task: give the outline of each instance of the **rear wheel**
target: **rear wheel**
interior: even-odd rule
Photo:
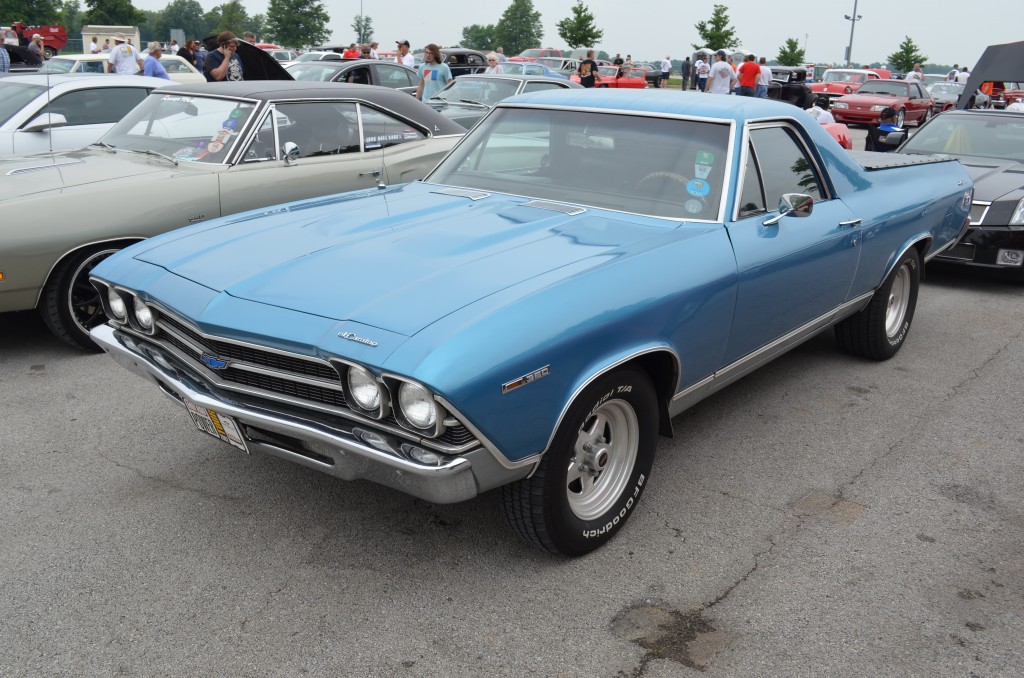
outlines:
[[[523,539],[554,553],[572,556],[585,554],[603,545],[622,527],[637,504],[649,477],[655,451],[658,416],[657,399],[650,378],[642,371],[626,368],[601,377],[585,389],[570,407],[549,448],[533,476],[503,487],[503,500],[506,517],[515,532]]]
[[[903,127],[905,122],[905,116],[906,114],[905,109],[901,109],[897,112],[896,119],[896,123],[897,127]]]
[[[58,54],[57,50],[49,46],[44,46],[44,53],[45,59],[50,59]]]
[[[925,111],[924,115],[918,125],[922,125],[930,120],[933,115],[933,111],[932,107],[928,107]]]
[[[835,334],[837,342],[842,349],[850,353],[877,360],[887,360],[897,353],[908,335],[915,311],[920,279],[920,260],[916,249],[910,248],[901,258],[888,277],[876,291],[866,308],[836,325]]]
[[[121,248],[104,247],[85,250],[62,261],[54,270],[44,290],[39,309],[44,321],[53,334],[71,345],[93,351],[100,351],[99,347],[92,341],[89,331],[106,321],[99,294],[89,281],[89,275],[92,269],[103,260]]]

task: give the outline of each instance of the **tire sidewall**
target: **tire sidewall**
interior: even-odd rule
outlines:
[[[645,372],[626,368],[601,377],[592,384],[574,401],[556,435],[543,463],[550,465],[545,493],[551,499],[547,516],[556,548],[567,555],[579,555],[594,550],[612,538],[622,527],[635,509],[648,483],[656,446],[658,410],[653,386]],[[624,489],[611,508],[598,518],[584,521],[575,515],[569,503],[567,492],[568,470],[580,429],[600,406],[614,399],[624,401],[632,408],[637,418],[639,441],[634,465]]]
[[[904,253],[888,278],[879,298],[883,315],[879,340],[883,343],[883,351],[889,355],[895,355],[905,341],[910,329],[916,307],[920,277],[920,260],[916,250],[912,247],[908,252]],[[884,314],[888,299],[900,271],[905,267],[909,270],[910,278],[910,289],[908,293],[908,305],[901,324],[896,333],[891,336],[885,332]]]

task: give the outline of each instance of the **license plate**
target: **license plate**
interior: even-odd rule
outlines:
[[[244,451],[248,454],[249,450],[238,426],[232,417],[218,413],[211,409],[201,407],[187,399],[183,399],[189,413],[194,423],[199,430],[230,444]]]

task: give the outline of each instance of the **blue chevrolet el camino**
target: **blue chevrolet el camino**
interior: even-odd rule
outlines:
[[[554,552],[578,556],[611,538],[632,514],[651,474],[657,435],[671,435],[671,417],[817,333],[833,326],[839,348],[870,359],[888,359],[904,344],[914,313],[923,263],[954,244],[967,225],[973,185],[959,162],[844,151],[814,120],[786,103],[685,92],[583,91],[540,92],[504,101],[423,181],[284,204],[184,228],[132,246],[95,267],[92,278],[111,320],[91,332],[100,347],[184,406],[195,426],[247,452],[266,452],[348,480],[364,478],[434,502],[458,502],[501,486],[509,523],[523,539]]]

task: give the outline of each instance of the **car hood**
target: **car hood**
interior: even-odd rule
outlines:
[[[625,222],[613,214],[593,210],[578,216],[523,205],[528,200],[495,194],[480,201],[436,193],[444,188],[418,183],[384,194],[364,192],[290,204],[259,220],[260,212],[212,222],[210,226],[174,234],[135,254],[135,258],[163,268],[210,289],[243,299],[341,321],[351,321],[408,336],[472,302],[534,277],[563,268],[567,277],[626,253],[630,244],[665,232],[673,224],[657,220]]]
[[[882,105],[894,107],[906,98],[889,95],[881,95],[869,93],[861,93],[857,92],[839,98],[837,101],[846,103],[852,107],[868,107],[876,105]]]
[[[245,80],[280,80],[293,81],[294,79],[282,65],[271,55],[262,49],[240,39],[236,53],[241,61]],[[211,36],[204,39],[204,45],[209,52],[218,48],[216,36]]]
[[[810,86],[812,90],[818,93],[822,92],[829,93],[845,93],[846,88],[849,87],[854,91],[858,89],[862,83],[844,82],[831,82],[827,83],[814,83]]]
[[[974,182],[974,200],[989,201],[996,201],[1013,192],[1024,188],[1024,164],[1009,160],[963,156],[959,160]]]
[[[114,180],[121,181],[128,179],[150,182],[166,178],[176,173],[175,167],[163,160],[146,156],[138,156],[124,152],[112,153],[105,151],[80,150],[70,152],[42,154],[9,158],[0,160],[0,176],[4,176],[4,181],[0,183],[0,202],[17,199],[29,195],[55,189],[66,189]]]

